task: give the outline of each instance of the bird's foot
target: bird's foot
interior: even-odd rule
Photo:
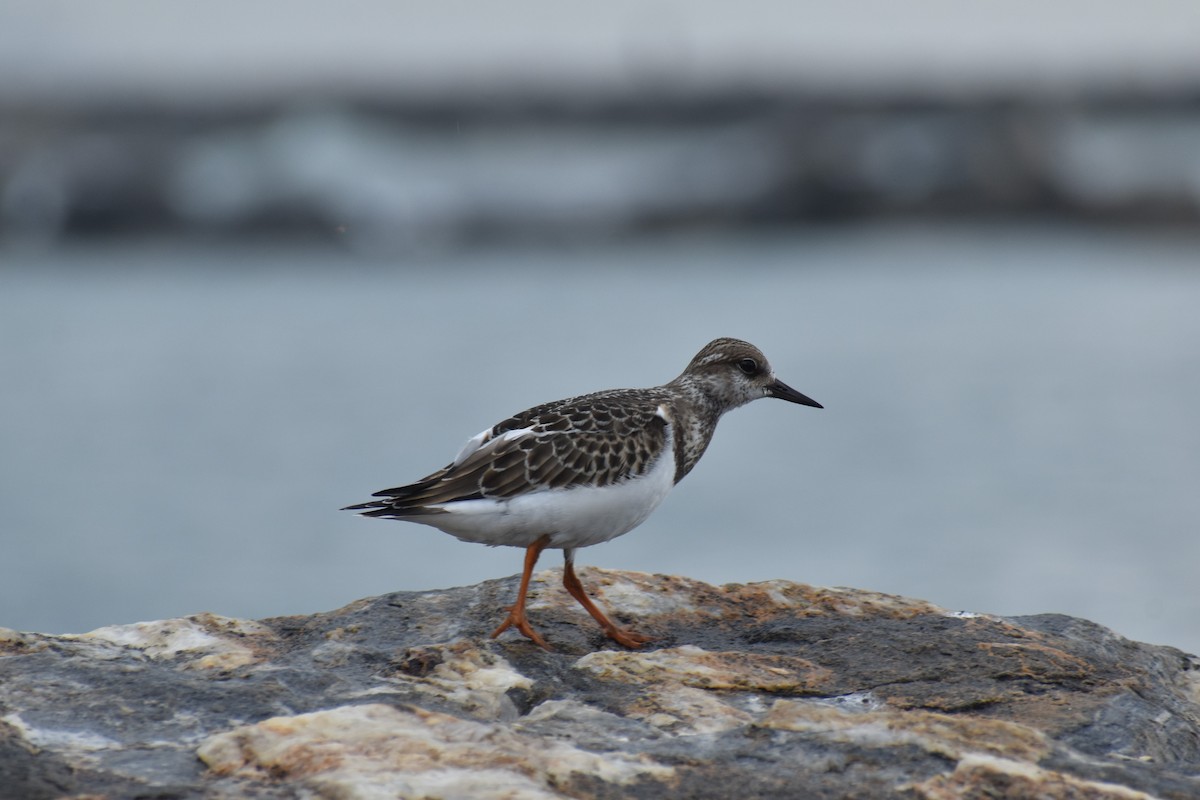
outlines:
[[[522,609],[519,613],[510,607],[508,617],[490,634],[491,638],[496,638],[508,628],[513,627],[540,647],[548,651],[552,650],[546,642],[529,623]]]
[[[605,632],[607,636],[623,646],[630,649],[638,649],[644,644],[655,641],[654,637],[643,635],[628,629],[622,629],[615,626],[605,627]]]

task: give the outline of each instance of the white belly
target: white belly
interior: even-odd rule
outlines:
[[[550,535],[550,548],[576,548],[599,544],[626,533],[640,524],[658,507],[674,485],[675,468],[673,449],[669,444],[649,471],[639,478],[606,487],[580,487],[543,491],[502,500],[481,499],[456,502],[432,507],[445,509],[446,513],[407,518],[411,521],[434,526],[463,540],[491,545],[528,546],[544,535]]]

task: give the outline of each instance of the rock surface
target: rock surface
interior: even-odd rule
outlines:
[[[537,574],[529,614],[556,651],[547,653],[514,634],[487,638],[516,591],[515,577],[457,589],[369,598],[323,615],[244,621],[208,615],[104,628],[81,635],[52,636],[0,630],[0,797],[297,798],[819,797],[826,798],[1199,798],[1200,794],[1200,660],[1174,649],[1131,642],[1091,622],[1055,615],[1013,618],[950,612],[920,601],[854,590],[820,588],[781,581],[717,587],[678,577],[587,569],[583,581],[615,617],[658,639],[639,652],[616,649],[559,586],[557,570]]]

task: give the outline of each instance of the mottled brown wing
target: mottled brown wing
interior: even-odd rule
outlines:
[[[463,452],[455,462],[417,482],[376,493],[386,499],[349,507],[371,516],[385,516],[429,513],[431,505],[483,498],[503,499],[527,492],[583,485],[608,485],[644,474],[667,445],[666,422],[657,412],[661,399],[644,391],[616,390],[550,403],[529,410],[495,425],[474,451]]]

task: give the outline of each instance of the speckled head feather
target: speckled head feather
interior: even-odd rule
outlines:
[[[696,354],[682,374],[665,386],[677,395],[676,405],[682,413],[676,415],[680,422],[676,429],[679,480],[693,468],[708,446],[719,418],[726,412],[760,398],[773,397],[815,407],[821,406],[777,379],[765,355],[755,346],[745,341],[729,337],[714,339]]]
[[[758,348],[739,339],[723,338],[710,342],[695,356],[681,375],[668,384],[681,387],[693,387],[702,391],[721,409],[721,413],[767,395],[766,388],[775,378],[766,358]]]

